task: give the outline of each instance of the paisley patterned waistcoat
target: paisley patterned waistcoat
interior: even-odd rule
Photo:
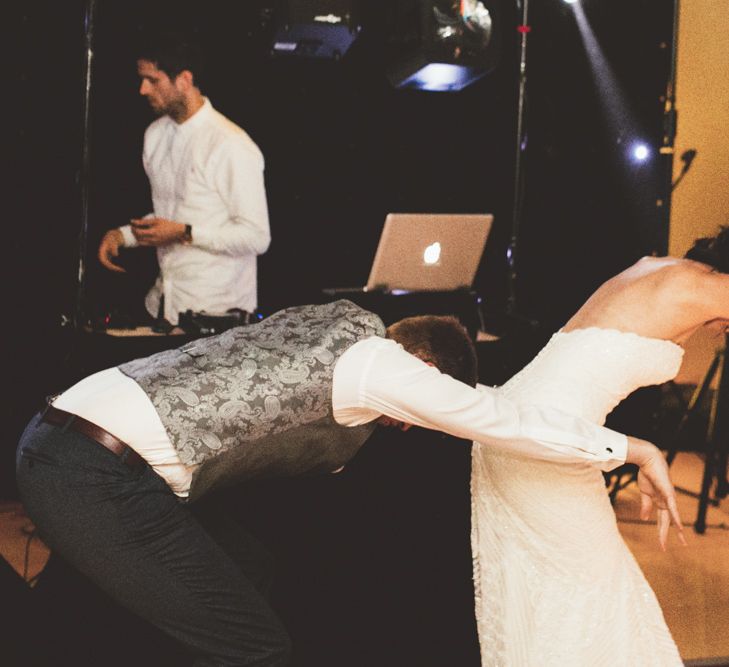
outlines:
[[[348,461],[372,433],[375,423],[349,428],[336,424],[332,414],[332,382],[334,366],[341,355],[356,342],[373,335],[382,336],[386,333],[381,319],[344,299],[329,304],[300,306],[282,310],[259,323],[230,329],[222,334],[194,341],[178,348],[120,365],[120,370],[137,382],[150,398],[183,464],[197,465],[190,492],[191,501],[212,488],[256,477],[289,476],[334,470]]]

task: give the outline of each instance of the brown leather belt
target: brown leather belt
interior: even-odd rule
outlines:
[[[66,428],[82,434],[95,441],[121,458],[124,463],[130,467],[136,467],[145,461],[137,452],[115,436],[93,423],[81,417],[48,405],[41,414],[41,421]]]

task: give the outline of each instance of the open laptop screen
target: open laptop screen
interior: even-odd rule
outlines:
[[[489,214],[430,214],[390,213],[386,218],[365,291],[448,291],[464,288],[471,288],[478,268],[493,221],[493,216]]]

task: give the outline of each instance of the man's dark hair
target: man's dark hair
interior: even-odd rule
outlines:
[[[724,273],[729,273],[729,226],[722,226],[719,232],[716,236],[697,239],[685,255],[686,258],[707,264],[711,266],[718,271]]]
[[[478,366],[475,348],[472,340],[464,326],[455,317],[447,316],[424,315],[405,318],[389,326],[387,330],[388,337],[401,344],[405,350],[426,362],[430,362],[442,372],[471,386],[475,386],[478,380]]]
[[[191,35],[185,32],[169,30],[165,31],[147,30],[140,34],[136,42],[134,55],[137,60],[146,60],[154,64],[160,70],[166,73],[172,81],[184,70],[189,70],[193,75],[193,81],[196,86],[201,89],[204,78],[204,58],[202,48],[197,40]]]

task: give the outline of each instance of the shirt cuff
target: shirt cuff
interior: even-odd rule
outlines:
[[[602,445],[605,457],[603,462],[599,466],[603,471],[608,472],[624,464],[627,456],[627,436],[606,428],[603,431],[606,438]]]
[[[122,235],[123,239],[124,247],[130,248],[138,245],[137,241],[132,232],[131,225],[125,225],[118,228]]]

